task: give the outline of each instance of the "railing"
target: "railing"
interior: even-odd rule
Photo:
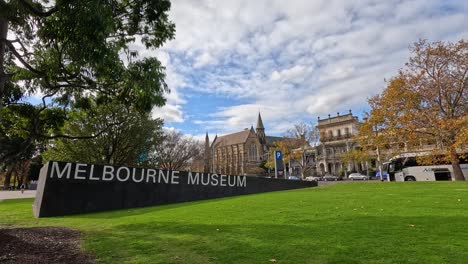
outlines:
[[[352,134],[344,134],[346,135],[333,136],[329,136],[321,137],[320,139],[322,142],[326,142],[339,140],[348,139],[352,138]]]

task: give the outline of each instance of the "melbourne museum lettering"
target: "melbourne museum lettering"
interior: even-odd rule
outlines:
[[[103,166],[102,174],[94,175],[94,169],[95,165],[84,164],[80,163],[68,163],[62,168],[60,168],[58,162],[52,162],[52,170],[50,174],[50,178],[56,177],[60,179],[62,178],[80,180],[105,181],[111,181],[116,180],[122,182],[126,182],[131,181],[137,183],[143,182],[150,183],[180,184],[180,171],[174,171],[155,169],[120,167],[116,169],[112,166]],[[246,176],[235,176],[188,172],[188,177],[185,178],[187,184],[219,186],[223,186],[236,187],[234,186],[246,187]],[[72,166],[74,172],[72,176]]]
[[[128,208],[183,202],[265,192],[309,187],[316,186],[316,182],[307,182],[257,177],[239,176],[147,168],[140,168],[121,166],[100,165],[54,161],[49,161],[41,170],[36,197],[33,208],[36,217],[54,216]]]

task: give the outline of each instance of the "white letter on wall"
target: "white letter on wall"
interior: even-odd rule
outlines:
[[[63,170],[60,173],[59,170],[59,165],[57,162],[53,162],[52,167],[52,171],[50,175],[50,179],[51,177],[52,179],[55,171],[58,179],[59,177],[59,179],[63,177],[66,172],[66,178],[69,179],[70,177],[70,175],[71,163],[67,163]]]
[[[153,183],[156,183],[156,177],[155,179],[156,174],[156,170],[152,169],[148,169],[147,172],[147,180],[145,181],[149,182],[149,181],[150,176],[153,180]]]
[[[127,181],[130,177],[130,169],[126,167],[119,167],[121,168],[117,169],[116,176],[118,180],[122,182]],[[121,170],[125,170],[126,172],[126,177],[124,178],[120,178],[120,172]]]
[[[75,168],[75,172],[74,177],[76,179],[85,180],[86,178],[86,176],[79,176],[80,173],[86,172],[86,169],[81,169],[82,166],[87,166],[87,164],[77,163]]]
[[[193,172],[188,172],[188,184],[193,184],[191,185],[195,184],[198,185],[199,183],[199,173],[196,173],[194,177],[192,173]]]
[[[107,181],[112,181],[114,177],[114,168],[111,166],[106,166],[108,165],[104,166],[103,171],[102,180]],[[110,175],[110,177],[105,176],[107,175]]]

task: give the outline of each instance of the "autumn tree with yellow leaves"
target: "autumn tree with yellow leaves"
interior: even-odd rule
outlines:
[[[299,167],[299,172],[302,179],[305,179],[306,174],[311,171],[313,167],[311,163],[312,157],[309,152],[318,144],[319,138],[319,132],[315,125],[316,124],[300,122],[293,125],[292,128],[287,130],[286,135],[282,140],[275,142],[274,146],[269,149],[270,153],[269,158],[265,165],[267,167],[274,168],[274,150],[280,150],[283,154],[283,160],[286,165],[292,161]]]
[[[288,164],[291,160],[292,156],[292,151],[293,149],[298,147],[298,145],[293,141],[287,138],[284,138],[284,139],[276,141],[274,144],[274,146],[269,148],[269,154],[266,162],[264,166],[267,168],[275,168],[275,151],[279,150],[280,151],[282,152],[283,160],[284,164]]]
[[[465,180],[461,169],[457,152],[466,150],[468,139],[468,42],[461,40],[456,43],[444,42],[429,42],[425,40],[420,40],[409,48],[412,54],[409,60],[396,76],[390,79],[386,88],[382,93],[369,99],[371,109],[367,121],[361,126],[359,138],[362,144],[372,144],[376,147],[381,146],[396,146],[404,144],[409,148],[417,149],[421,142],[430,143],[435,145],[432,156],[444,157],[445,161],[450,162],[453,167],[455,180]]]

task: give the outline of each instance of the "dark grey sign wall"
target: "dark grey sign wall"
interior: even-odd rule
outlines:
[[[191,201],[274,191],[293,189],[317,186],[317,182],[306,182],[267,178],[242,176],[233,176],[214,174],[179,171],[171,171],[155,169],[86,164],[50,161],[41,170],[37,192],[33,207],[34,215],[38,217],[57,216],[138,207]]]

